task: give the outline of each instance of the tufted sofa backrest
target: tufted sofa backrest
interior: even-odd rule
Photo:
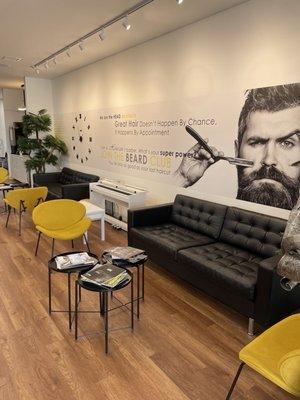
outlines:
[[[218,239],[223,223],[227,208],[226,206],[187,196],[181,195],[177,195],[172,208],[171,221],[176,224],[192,231],[204,234],[215,239]]]
[[[65,167],[64,167],[60,173],[59,182],[60,183],[64,185],[69,184],[83,183],[90,182],[97,182],[99,179],[99,177],[95,175],[85,173],[78,171]]]
[[[260,255],[264,257],[270,257],[276,254],[280,249],[282,237],[286,225],[286,221],[281,219],[232,207],[227,210],[224,224],[221,232],[220,239],[222,241],[237,246],[241,248]]]

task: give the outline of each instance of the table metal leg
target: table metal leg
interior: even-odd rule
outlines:
[[[134,328],[134,294],[133,279],[131,281],[131,329],[133,332]]]
[[[139,319],[140,300],[140,270],[138,266],[137,268],[137,318]]]
[[[104,292],[106,293],[103,293],[103,297],[105,305],[104,304],[105,314],[105,352],[107,355],[108,351],[108,292]]]
[[[51,297],[52,293],[51,292],[51,270],[52,269],[48,268],[48,312],[50,316],[51,314],[52,309],[51,304],[51,299],[52,301]]]
[[[70,283],[71,277],[70,273],[68,271],[68,306],[69,322],[69,328],[71,331],[72,321],[72,317],[71,312],[72,314],[71,307],[71,287]]]
[[[104,300],[104,295],[101,291],[99,294],[100,304],[100,315],[103,316],[104,316],[105,310],[104,305],[105,307]]]
[[[141,267],[142,269],[142,299],[144,302],[144,265],[145,267],[144,262]]]
[[[75,286],[75,320],[74,318],[75,326],[75,340],[77,340],[78,336],[78,283],[76,279]]]

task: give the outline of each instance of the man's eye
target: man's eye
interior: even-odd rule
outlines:
[[[286,149],[290,149],[290,148],[294,147],[294,142],[290,140],[285,140],[281,142],[280,141],[280,146]]]
[[[253,147],[259,146],[260,145],[264,145],[265,143],[265,142],[257,140],[253,141],[248,142],[249,145]]]

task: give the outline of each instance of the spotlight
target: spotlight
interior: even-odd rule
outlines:
[[[39,72],[41,71],[37,68],[35,68],[36,75],[37,74],[41,73]]]
[[[184,0],[176,0],[178,5],[182,4]]]
[[[127,30],[129,30],[131,27],[131,23],[130,25],[128,21],[128,17],[127,15],[122,23],[123,27]]]
[[[79,45],[80,50],[83,51],[84,49],[83,42],[79,42],[78,47]]]
[[[57,65],[57,61],[55,57],[53,60],[54,65],[56,66]]]
[[[105,29],[101,29],[99,33],[99,37],[101,40],[102,42],[104,40],[106,36],[104,30]]]
[[[71,55],[70,50],[69,48],[66,52],[67,57],[71,58]]]
[[[47,62],[44,64],[45,69],[48,70],[49,66]]]

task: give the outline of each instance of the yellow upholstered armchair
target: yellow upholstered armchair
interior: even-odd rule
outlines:
[[[19,235],[21,235],[21,224],[22,214],[27,211],[32,212],[35,207],[42,202],[44,202],[47,196],[48,191],[47,187],[39,187],[35,188],[31,188],[17,189],[9,191],[6,195],[4,202],[8,207],[8,211],[6,223],[7,228],[11,212],[11,208],[17,210],[19,214]]]
[[[35,254],[37,256],[40,238],[42,233],[52,239],[52,258],[54,254],[54,243],[55,239],[62,240],[68,240],[72,241],[77,238],[83,236],[85,237],[85,242],[89,251],[90,251],[88,242],[85,233],[88,229],[91,223],[91,220],[85,216],[86,210],[84,205],[74,200],[66,199],[59,199],[55,200],[51,200],[37,206],[34,210],[32,214],[33,221],[36,226],[38,233],[39,231]]]
[[[289,393],[300,398],[300,314],[295,314],[281,321],[265,331],[242,349],[239,354],[240,361],[242,361],[227,396],[226,400],[229,400],[244,365],[247,365]]]
[[[8,175],[8,170],[2,167],[0,167],[0,184],[5,182],[8,178],[9,174]]]

